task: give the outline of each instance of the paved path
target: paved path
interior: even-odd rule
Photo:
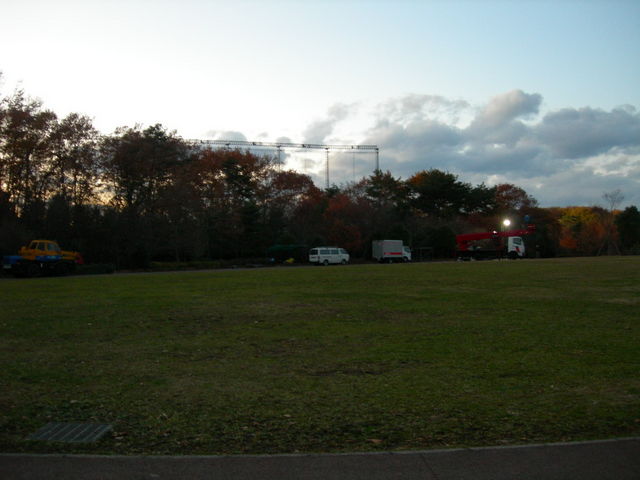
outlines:
[[[605,441],[508,447],[440,450],[398,453],[294,455],[256,456],[192,456],[174,457],[166,456],[130,457],[126,456],[34,455],[0,454],[0,480],[40,479],[73,480],[128,480],[179,479],[200,480],[273,479],[330,480],[334,479],[355,480],[401,479],[410,480],[499,480],[504,479],[577,480],[640,480],[640,437]]]

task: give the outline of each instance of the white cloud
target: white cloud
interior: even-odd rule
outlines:
[[[242,141],[247,141],[246,137],[242,132],[236,131],[211,130],[207,132],[206,137],[213,140],[219,140]]]
[[[466,133],[470,142],[477,141],[480,145],[487,144],[504,144],[513,148],[529,134],[529,127],[521,120],[533,117],[538,114],[542,98],[540,94],[527,94],[518,89],[492,98],[487,105],[481,108],[467,129]]]
[[[581,169],[593,171],[594,174],[602,176],[618,176],[635,178],[640,179],[640,147],[633,149],[622,149],[616,147],[606,153],[591,157],[584,160],[580,165]]]
[[[461,180],[477,184],[513,183],[524,188],[544,206],[589,205],[598,203],[604,192],[621,189],[627,204],[640,204],[640,169],[640,113],[632,106],[619,107],[608,111],[587,107],[579,109],[565,108],[540,115],[541,94],[513,90],[488,100],[487,104],[475,107],[462,100],[452,100],[436,95],[407,95],[380,102],[373,106],[363,125],[363,104],[338,103],[329,108],[325,116],[310,123],[303,131],[303,143],[357,143],[378,145],[380,149],[380,167],[396,176],[407,178],[421,170],[437,168],[458,174]],[[330,156],[331,184],[351,181],[373,173],[374,156],[342,154],[333,151]],[[288,151],[283,155],[288,167],[311,175],[318,185],[324,186],[326,159],[323,152],[302,152]],[[210,132],[216,138],[247,140],[241,132]],[[277,142],[291,142],[289,137],[279,137]],[[350,127],[352,131],[344,137],[341,132]]]
[[[494,128],[502,126],[522,117],[527,117],[538,114],[542,98],[541,94],[527,94],[520,90],[513,90],[504,94],[498,95],[491,99],[489,103],[481,110],[474,122],[478,127],[487,128]]]
[[[322,144],[326,142],[328,137],[333,133],[337,124],[348,117],[352,108],[355,108],[354,105],[349,105],[338,103],[330,107],[325,118],[314,121],[303,131],[303,143]]]
[[[535,134],[539,142],[547,146],[555,156],[569,158],[581,158],[601,154],[615,148],[622,148],[640,146],[640,117],[635,108],[628,106],[615,108],[610,112],[587,107],[579,109],[572,109],[568,108],[547,114],[535,129]]]
[[[448,102],[444,98],[425,95],[408,96],[381,103],[374,125],[367,132],[365,143],[377,144],[380,148],[382,169],[406,178],[420,170],[438,168],[454,172],[467,182],[494,184],[498,181],[514,183],[526,188],[544,205],[589,204],[597,201],[604,191],[621,188],[629,204],[640,200],[636,191],[640,191],[640,116],[633,106],[614,108],[609,112],[588,107],[553,111],[540,118],[539,113],[543,99],[540,94],[514,90],[492,98],[486,105],[479,107],[467,127],[461,128],[454,113],[469,112],[471,107],[463,102]],[[453,107],[449,117],[439,112],[434,116],[428,105],[445,105]]]
[[[463,100],[451,100],[441,96],[435,95],[426,95],[410,94],[402,97],[391,99],[381,103],[376,108],[376,112],[380,119],[395,123],[405,126],[415,121],[426,120],[445,122],[456,126],[461,120],[467,116],[471,108],[470,104]]]

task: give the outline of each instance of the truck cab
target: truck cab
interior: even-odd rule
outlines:
[[[522,237],[516,236],[508,237],[507,246],[507,257],[511,259],[525,258],[525,243]]]
[[[62,258],[62,252],[58,244],[55,242],[47,240],[33,240],[28,247],[23,247],[19,250],[19,254],[26,260],[54,260]]]

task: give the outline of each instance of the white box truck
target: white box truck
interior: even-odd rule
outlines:
[[[411,251],[408,246],[403,245],[403,240],[374,240],[372,243],[372,257],[379,262],[389,263],[396,262],[408,262],[412,260]]]

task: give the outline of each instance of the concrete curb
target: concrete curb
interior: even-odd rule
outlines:
[[[402,452],[365,453],[214,456],[133,456],[0,454],[0,479],[49,479],[53,478],[93,480],[184,479],[291,479],[316,480],[335,479],[354,480],[403,479],[440,480],[563,479],[599,480],[640,479],[640,437],[598,441],[512,446]]]

